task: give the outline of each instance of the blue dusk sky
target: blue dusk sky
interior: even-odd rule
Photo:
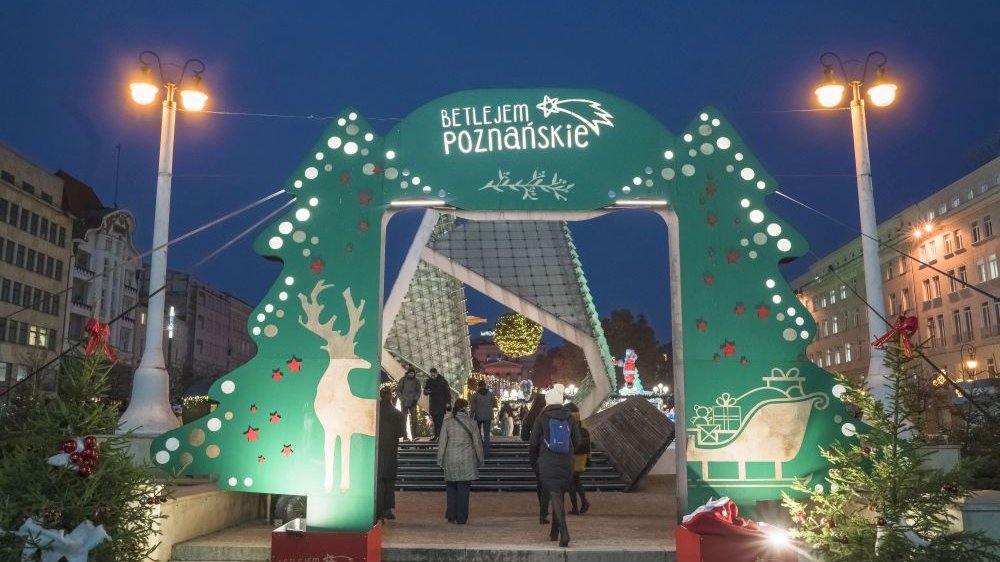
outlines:
[[[867,112],[878,216],[884,218],[970,172],[978,155],[1000,137],[1000,41],[996,40],[1000,3],[993,1],[915,2],[909,0],[816,2],[741,1],[557,2],[182,2],[6,2],[0,11],[5,33],[0,49],[6,79],[0,91],[0,141],[50,171],[62,169],[93,186],[108,206],[114,201],[117,145],[122,144],[118,203],[138,215],[137,247],[150,248],[160,117],[158,107],[138,107],[128,99],[127,85],[140,51],[154,49],[167,63],[202,58],[211,110],[228,113],[178,116],[171,230],[175,236],[276,190],[329,123],[324,119],[350,104],[386,133],[400,117],[438,96],[465,89],[560,86],[601,89],[635,102],[677,132],[706,104],[720,108],[781,185],[779,189],[851,226],[847,228],[773,196],[768,203],[803,233],[818,256],[859,235],[849,113],[797,111],[816,107],[812,92],[821,76],[820,54],[831,49],[847,59],[863,58],[870,50],[884,51],[900,92],[894,106]],[[572,227],[600,314],[625,306],[650,318],[661,340],[669,340],[666,234],[662,223],[648,213],[622,213]],[[251,235],[196,271],[201,278],[254,304],[277,276],[277,267],[251,252]],[[171,268],[186,269],[281,203],[277,201],[170,250]],[[387,268],[397,267],[418,217],[409,213],[392,221],[387,246]],[[494,319],[502,307],[470,293],[470,313]],[[800,273],[816,257],[807,255],[784,267],[787,278]],[[293,117],[239,116],[240,112]]]

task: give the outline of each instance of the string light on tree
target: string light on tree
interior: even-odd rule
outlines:
[[[541,326],[515,311],[500,316],[497,321],[493,339],[500,351],[511,357],[523,357],[531,354],[538,348],[543,330]]]

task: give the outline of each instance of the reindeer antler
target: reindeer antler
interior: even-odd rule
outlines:
[[[356,305],[351,294],[350,288],[345,289],[343,293],[349,316],[349,327],[346,333],[334,330],[333,325],[337,319],[337,315],[331,315],[327,322],[320,322],[320,316],[325,306],[319,303],[319,294],[334,285],[325,285],[321,279],[312,290],[310,296],[300,293],[299,298],[306,316],[304,321],[301,315],[299,321],[300,325],[322,338],[326,343],[322,348],[327,350],[332,358],[345,358],[356,357],[354,352],[355,340],[358,330],[365,325],[365,320],[361,318],[365,302],[364,298]]]

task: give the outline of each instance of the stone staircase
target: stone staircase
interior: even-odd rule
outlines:
[[[480,478],[471,484],[472,491],[515,491],[534,492],[536,488],[535,475],[530,466],[528,444],[516,438],[493,438],[485,466],[480,469]],[[436,465],[437,443],[424,440],[400,442],[397,482],[397,490],[414,491],[443,491],[445,487],[442,470]],[[623,491],[627,486],[611,464],[604,452],[595,449],[592,454],[592,465],[585,471],[582,481],[587,491]]]

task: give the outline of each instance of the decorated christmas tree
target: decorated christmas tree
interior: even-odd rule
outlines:
[[[256,252],[283,264],[279,277],[252,313],[248,327],[259,352],[249,362],[215,380],[208,396],[219,405],[212,413],[165,434],[154,441],[151,452],[154,463],[176,474],[217,474],[219,487],[231,490],[308,496],[309,527],[364,531],[371,527],[374,514],[375,401],[380,378],[378,369],[368,358],[378,357],[381,333],[379,307],[382,274],[376,266],[381,258],[382,215],[385,209],[381,192],[381,175],[386,174],[381,145],[367,124],[353,111],[346,111],[331,126],[287,181],[287,192],[296,199],[291,211],[266,229],[255,242]]]
[[[794,523],[793,534],[822,555],[823,560],[853,562],[882,560],[896,562],[919,561],[976,561],[997,560],[1000,555],[1000,544],[994,543],[978,534],[955,532],[957,508],[961,499],[969,495],[962,472],[958,469],[947,473],[926,466],[928,441],[921,431],[921,408],[916,392],[917,383],[910,355],[901,343],[894,342],[887,346],[887,364],[892,371],[887,380],[891,393],[886,404],[875,399],[868,390],[841,379],[837,389],[840,399],[857,412],[858,421],[849,425],[849,436],[822,452],[832,466],[824,482],[812,485],[800,484],[797,488],[805,497],[801,499],[784,498]]]
[[[115,434],[118,423],[118,410],[107,399],[110,362],[102,352],[65,358],[57,395],[22,396],[15,400],[12,410],[3,420],[0,445],[0,560],[29,562],[67,559],[130,562],[144,561],[155,546],[156,505],[167,500],[162,485],[154,481],[148,468],[134,466],[127,437]]]

